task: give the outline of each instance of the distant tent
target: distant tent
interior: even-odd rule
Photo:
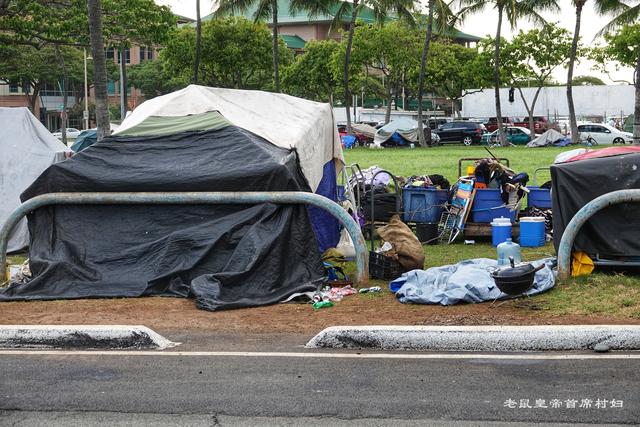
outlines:
[[[92,297],[133,297],[151,295],[194,297],[199,308],[214,310],[276,303],[294,293],[315,290],[324,282],[324,274],[318,243],[323,237],[317,232],[318,217],[303,205],[266,204],[256,205],[176,205],[58,206],[37,210],[28,219],[34,242],[31,249],[33,279],[28,284],[13,285],[0,291],[0,300],[77,298]],[[330,105],[273,93],[190,86],[183,90],[145,102],[126,119],[116,133],[63,163],[50,167],[22,196],[24,200],[46,193],[64,191],[228,191],[308,191],[332,188],[335,198],[336,170],[343,166],[342,150]]]
[[[81,151],[96,143],[97,141],[97,130],[93,129],[89,129],[91,130],[86,130],[80,133],[80,134],[74,143],[71,147],[71,150],[76,153]]]
[[[534,148],[539,147],[543,147],[553,145],[559,141],[564,139],[565,137],[564,135],[554,129],[550,129],[545,132],[534,139],[527,144],[527,147]]]
[[[414,143],[418,141],[418,122],[409,118],[399,118],[378,129],[374,138],[374,143],[376,146],[380,146],[390,139],[396,134],[408,141]]]
[[[0,223],[4,223],[10,214],[20,203],[20,195],[48,166],[65,159],[65,153],[70,151],[43,126],[27,108],[0,108],[0,170],[2,174],[0,185]],[[13,231],[8,243],[8,251],[12,252],[29,246],[29,236],[26,220],[22,220]]]
[[[365,123],[352,123],[352,129],[356,132],[363,135],[368,138],[374,138],[377,131],[377,129]]]

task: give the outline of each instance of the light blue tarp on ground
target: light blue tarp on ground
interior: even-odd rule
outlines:
[[[451,305],[463,302],[473,303],[492,301],[509,297],[498,289],[490,274],[497,266],[497,261],[491,259],[482,258],[463,261],[457,264],[430,268],[426,270],[415,270],[405,273],[400,277],[391,282],[389,286],[401,303],[432,304]],[[551,267],[554,261],[553,257],[530,263],[536,267],[545,262],[546,267],[536,273],[534,284],[526,294],[533,295],[540,293],[552,288],[556,282]]]

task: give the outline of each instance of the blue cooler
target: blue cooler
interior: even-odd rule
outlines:
[[[511,219],[502,217],[494,219],[491,223],[492,229],[492,245],[497,247],[500,244],[504,242],[512,237],[512,228]]]
[[[515,222],[517,211],[512,211],[507,207],[502,207],[504,203],[501,198],[500,189],[477,189],[474,198],[471,208],[471,222],[478,223],[490,223],[496,218],[503,217]]]
[[[524,247],[537,247],[544,246],[545,242],[545,218],[541,217],[524,217],[520,219],[520,245]]]

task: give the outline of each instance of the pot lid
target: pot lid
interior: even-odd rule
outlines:
[[[534,272],[535,268],[533,265],[527,263],[525,264],[519,264],[514,267],[508,266],[500,268],[494,271],[493,274],[494,277],[508,278],[515,277],[520,277],[527,274]]]

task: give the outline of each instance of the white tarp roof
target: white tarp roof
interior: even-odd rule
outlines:
[[[64,159],[64,152],[71,151],[48,131],[27,108],[0,108],[0,170],[2,174],[0,185],[0,224],[4,222],[15,208],[21,203],[20,194],[35,181],[38,176],[51,164]],[[8,243],[8,251],[13,252],[29,245],[29,236],[26,220],[24,219],[14,228]]]
[[[379,146],[390,138],[396,132],[411,142],[418,142],[418,122],[410,118],[402,117],[392,121],[379,129],[378,129],[374,138],[374,145]]]
[[[217,111],[233,124],[260,136],[278,146],[286,148],[295,148],[299,156],[301,168],[313,191],[317,189],[323,175],[323,167],[329,160],[336,159],[338,169],[344,162],[342,148],[330,105],[306,100],[282,94],[259,91],[214,88],[191,85],[184,89],[146,101],[136,108],[122,123],[114,135],[121,133],[139,124],[149,116],[173,117]]]

